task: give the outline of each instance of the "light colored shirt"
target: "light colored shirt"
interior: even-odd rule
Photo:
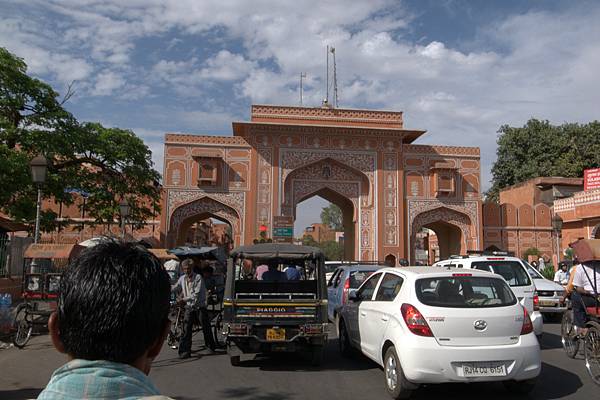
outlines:
[[[540,271],[544,269],[545,269],[545,263],[544,259],[540,257],[538,261],[538,268]]]
[[[555,274],[554,278],[554,282],[556,282],[562,285],[566,285],[568,283],[570,275],[568,271],[564,271],[560,268]]]
[[[264,272],[268,271],[268,266],[263,264],[264,265],[260,265],[256,268],[255,275],[256,279],[258,280],[262,280]]]
[[[206,298],[206,288],[201,276],[199,274],[193,273],[190,279],[185,273],[179,278],[177,282],[172,288],[173,293],[182,295],[182,299],[186,302],[186,306],[195,309],[206,307],[207,303]]]
[[[89,360],[75,359],[63,365],[54,372],[46,388],[39,394],[38,399],[43,400],[109,399],[121,399],[125,400],[144,399],[170,399],[161,395],[147,376],[140,370],[130,365],[102,360],[91,361]]]
[[[573,280],[574,286],[583,288],[590,293],[594,294],[594,285],[599,292],[600,290],[600,267],[596,267],[596,274],[594,275],[594,269],[591,265],[581,264],[577,266]],[[594,282],[594,277],[595,275],[595,285]]]

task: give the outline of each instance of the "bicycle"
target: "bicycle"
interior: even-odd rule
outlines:
[[[587,320],[586,324],[587,332],[583,337],[578,333],[573,321],[573,311],[571,308],[564,313],[561,325],[561,339],[564,350],[568,357],[575,358],[580,351],[582,344],[583,348],[586,370],[596,385],[600,385],[600,315],[599,311],[600,307],[598,305],[594,307],[587,307],[586,312]]]
[[[183,326],[185,311],[185,306],[175,301],[171,301],[171,309],[169,313],[169,317],[171,320],[171,327],[167,337],[167,343],[171,348],[176,349],[183,333]],[[208,310],[210,322],[210,329],[212,330],[214,341],[217,346],[222,346],[224,343],[224,338],[222,333],[223,329],[222,307],[218,300],[217,294],[210,296],[208,300]],[[196,318],[193,323],[192,336],[201,331],[202,331],[201,318]]]

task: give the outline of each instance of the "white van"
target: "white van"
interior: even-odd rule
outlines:
[[[528,311],[534,327],[534,332],[538,339],[541,337],[543,330],[543,320],[542,315],[539,310],[539,302],[537,296],[535,285],[529,274],[523,261],[517,257],[510,256],[503,252],[495,252],[490,255],[483,254],[458,256],[454,256],[447,260],[437,262],[432,266],[441,267],[452,267],[459,268],[476,269],[495,273],[503,277],[507,282],[520,302]]]

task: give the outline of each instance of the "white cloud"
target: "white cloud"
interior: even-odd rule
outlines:
[[[124,78],[119,74],[112,71],[106,71],[99,74],[96,79],[95,85],[91,92],[92,95],[100,96],[104,96],[111,95],[114,91],[123,87],[126,82]]]
[[[35,73],[51,75],[68,82],[69,76],[88,81],[91,93],[138,99],[151,95],[157,88],[171,90],[180,98],[184,107],[163,109],[164,119],[186,128],[229,130],[232,115],[240,114],[240,110],[222,111],[231,100],[296,104],[299,72],[307,72],[304,101],[310,105],[319,105],[325,93],[323,80],[326,44],[336,46],[341,106],[379,108],[403,110],[407,127],[428,129],[421,142],[481,146],[484,187],[490,178],[489,169],[494,159],[496,131],[501,124],[521,125],[530,117],[547,118],[554,122],[591,120],[597,117],[597,106],[600,102],[600,82],[597,78],[600,62],[600,6],[594,3],[554,12],[531,12],[513,16],[479,29],[476,46],[469,52],[453,48],[445,40],[411,42],[404,34],[411,28],[412,16],[395,1],[351,1],[345,0],[288,2],[258,1],[122,0],[63,0],[34,3],[37,9],[49,9],[60,16],[60,36],[49,40],[53,33],[49,30],[19,21],[0,25],[0,40],[26,59]],[[169,59],[170,52],[159,52],[152,66],[138,65],[134,55],[139,39],[156,40],[165,39],[165,49],[179,49],[206,38],[206,33],[218,33],[209,53],[192,52],[187,58]],[[237,97],[233,99],[215,99],[210,89],[219,85],[231,85]],[[191,96],[196,103],[194,108],[186,103]]]

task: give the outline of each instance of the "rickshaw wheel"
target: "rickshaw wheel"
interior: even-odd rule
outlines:
[[[564,350],[568,357],[575,358],[578,352],[580,344],[580,340],[577,338],[577,334],[573,320],[573,310],[566,310],[563,314],[561,325],[561,340]]]
[[[13,327],[17,330],[13,339],[13,344],[18,348],[22,349],[27,343],[31,337],[33,329],[33,323],[32,306],[27,303],[23,303],[18,306],[13,324]]]
[[[600,324],[593,322],[588,322],[588,331],[584,339],[584,351],[586,368],[592,379],[597,385],[600,385]]]

